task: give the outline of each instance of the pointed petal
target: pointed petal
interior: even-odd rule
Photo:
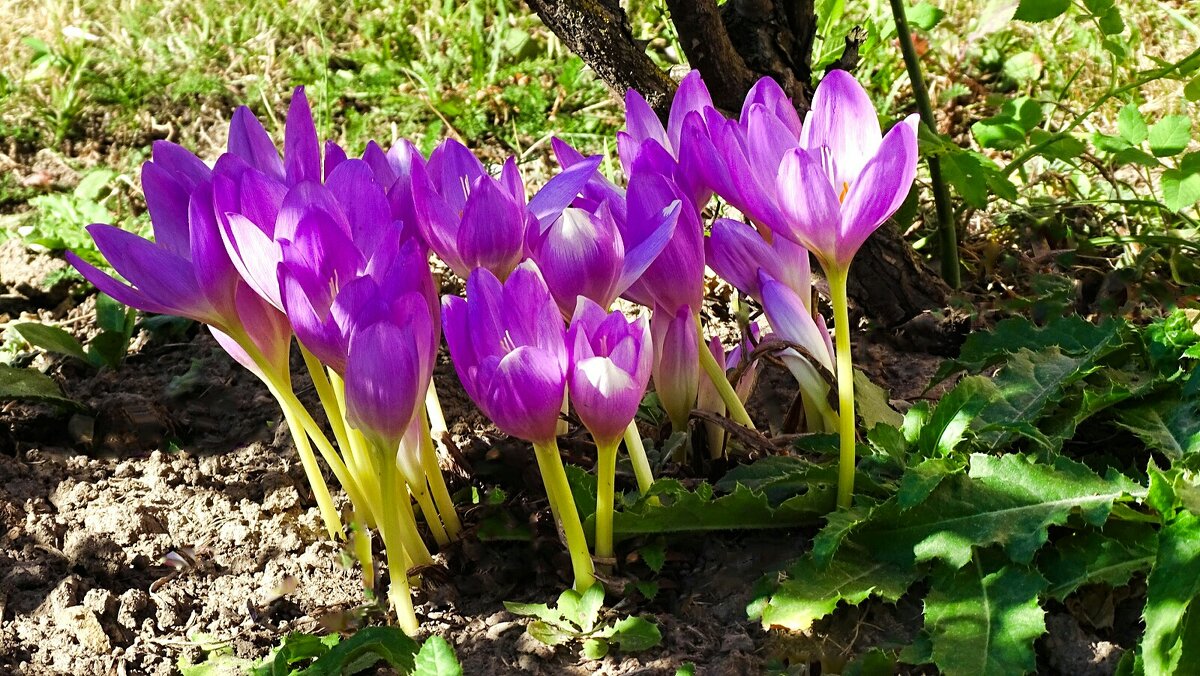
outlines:
[[[276,268],[282,256],[278,245],[254,223],[241,214],[227,213],[219,220],[221,227],[221,236],[231,259],[238,272],[254,291],[276,308],[282,308],[282,303],[280,299]]]
[[[523,206],[526,204],[526,196],[524,183],[517,165],[515,157],[509,156],[502,167],[499,179],[499,183],[510,196],[514,202]]]
[[[480,178],[466,205],[456,239],[458,254],[468,268],[484,267],[490,270],[499,278],[506,278],[523,257],[525,228],[524,210],[503,190],[495,179],[485,176]]]
[[[833,363],[820,330],[804,303],[795,293],[784,284],[764,275],[762,280],[763,296],[763,307],[772,328],[782,339],[802,346],[826,368],[832,370]]]
[[[916,134],[909,124],[899,123],[892,128],[879,147],[879,151],[867,164],[857,179],[850,187],[842,207],[841,232],[838,255],[840,263],[847,265],[867,237],[896,212],[907,196],[916,174],[918,155]]]
[[[779,85],[773,78],[767,76],[760,79],[747,94],[741,113],[740,121],[743,125],[747,125],[747,114],[749,109],[756,104],[761,104],[781,123],[788,129],[793,138],[793,144],[799,139],[802,127],[801,122],[794,105]]]
[[[535,346],[550,351],[561,359],[564,370],[566,365],[565,332],[564,321],[555,304],[540,272],[533,261],[526,261],[516,268],[505,284],[503,290],[503,302],[500,307],[500,315],[504,326],[514,344]]]
[[[234,306],[234,293],[240,280],[238,273],[230,259],[221,236],[214,207],[211,183],[206,183],[193,192],[188,206],[189,244],[191,259],[197,281],[210,304],[219,312],[226,315],[232,314]]]
[[[547,442],[555,437],[558,419],[564,396],[566,383],[564,366],[555,354],[526,344],[512,351],[500,361],[482,402],[478,402],[497,426],[509,435],[536,443]]]
[[[347,421],[353,426],[387,442],[389,447],[398,446],[428,386],[428,379],[423,377],[422,353],[420,335],[429,331],[429,316],[412,312],[405,324],[384,320],[357,331],[351,341],[346,370],[346,397]]]
[[[691,311],[687,306],[681,306],[674,315],[660,308],[656,309],[651,320],[651,331],[653,335],[655,362],[653,373],[654,386],[660,402],[670,418],[676,431],[686,430],[688,418],[696,400],[699,380],[699,353],[698,336]]]
[[[761,298],[761,290],[758,273],[760,268],[771,270],[778,267],[777,255],[750,225],[723,218],[715,221],[706,244],[708,266],[721,277],[742,292],[757,300]]]
[[[174,143],[160,140],[154,142],[152,148],[152,156],[154,164],[170,172],[185,190],[189,193],[197,187],[211,180],[211,169],[190,151]]]
[[[465,278],[471,273],[471,268],[466,265],[458,251],[458,233],[460,225],[460,217],[436,191],[423,165],[418,163],[413,165],[412,182],[412,193],[415,213],[422,238],[438,257],[460,277]]]
[[[332,141],[326,141],[324,145],[324,162],[323,173],[325,181],[327,181],[335,168],[347,159],[347,154],[339,145]]]
[[[468,335],[472,343],[472,350],[476,357],[476,363],[482,362],[488,356],[501,356],[506,352],[503,343],[507,333],[501,319],[501,309],[504,303],[504,288],[497,278],[489,271],[483,268],[478,268],[471,273],[466,285],[467,299],[467,323],[470,328]]]
[[[529,212],[545,227],[562,212],[583,189],[595,173],[600,164],[602,158],[597,156],[586,159],[557,174],[541,188],[528,205]]]
[[[853,76],[842,70],[833,70],[828,73],[817,87],[812,100],[812,107],[803,127],[800,144],[812,152],[821,147],[828,147],[836,160],[839,173],[836,183],[852,183],[869,159],[874,156],[883,138],[874,106],[866,92]]]
[[[235,111],[230,126],[228,146],[228,152],[239,157],[252,167],[278,181],[284,180],[285,176],[284,166],[277,149],[260,122],[247,107],[241,106]]]
[[[426,166],[428,175],[436,191],[454,213],[461,213],[465,207],[468,195],[468,188],[481,177],[487,175],[485,168],[470,150],[454,139],[446,139],[434,150]]]
[[[681,136],[685,118],[693,111],[699,112],[706,108],[712,108],[713,104],[708,91],[698,70],[692,70],[683,78],[674,96],[669,116],[667,135],[670,143],[669,147],[678,159],[680,149]]]
[[[806,247],[825,263],[834,263],[837,259],[838,234],[840,221],[840,204],[826,173],[820,165],[807,151],[798,148],[788,153],[781,163],[777,186],[781,210],[785,216],[787,228],[780,228],[776,234],[787,237]]]
[[[64,255],[67,261],[100,291],[113,298],[125,305],[147,312],[159,314],[178,314],[178,310],[152,300],[140,291],[124,283],[118,281],[110,275],[84,260],[73,252],[67,251]]]
[[[621,271],[624,250],[610,213],[591,214],[579,209],[567,208],[562,213],[535,243],[534,257],[561,311],[566,314],[574,309],[578,296],[586,297],[608,306],[615,298],[614,288]]]
[[[385,192],[376,181],[376,174],[368,164],[362,160],[352,159],[343,162],[328,176],[326,186],[339,204],[348,221],[354,244],[365,253],[373,252],[392,222],[392,212]]]
[[[162,307],[171,308],[170,313],[188,317],[209,323],[220,323],[222,319],[210,305],[198,284],[192,264],[183,258],[134,234],[109,225],[96,224],[87,227],[100,251],[115,270],[136,287],[147,298]]]
[[[552,150],[555,156],[556,160],[563,169],[567,169],[576,164],[585,160],[585,157],[575,148],[565,141],[557,137],[552,136],[550,141]]]
[[[632,248],[626,251],[620,276],[613,291],[613,296],[620,296],[640,279],[672,240],[682,208],[682,202],[676,201],[669,204],[666,209],[660,211],[657,222],[651,219],[646,229],[645,237]]]
[[[346,348],[342,334],[329,312],[328,291],[313,287],[318,284],[312,276],[301,269],[283,262],[279,267],[279,282],[284,310],[299,342],[321,361],[339,373],[343,373],[345,368]],[[324,297],[326,305],[319,310],[313,304],[313,300]],[[305,284],[304,277],[311,281]]]
[[[188,213],[189,191],[175,179],[175,175],[153,162],[145,162],[142,171],[142,186],[151,220],[155,241],[168,250],[185,259],[191,259],[188,228]]]
[[[303,87],[296,87],[285,123],[284,162],[287,181],[293,185],[306,180],[320,182],[322,178],[320,146],[310,107]]]
[[[664,147],[669,145],[668,135],[657,115],[637,90],[629,89],[625,95],[626,115],[626,128],[628,135],[635,144],[639,144],[648,140],[654,140]]]
[[[623,370],[610,358],[597,356],[581,360],[573,365],[570,381],[570,398],[576,412],[597,443],[611,443],[620,439],[624,431],[636,415],[643,393],[643,387],[639,387],[630,374]]]

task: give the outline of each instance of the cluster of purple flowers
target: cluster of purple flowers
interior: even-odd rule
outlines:
[[[822,317],[814,309],[808,254],[813,253],[831,279],[842,276],[863,240],[899,207],[914,180],[917,152],[912,118],[882,135],[874,109],[861,86],[838,70],[822,81],[804,124],[781,89],[768,78],[753,87],[737,120],[716,110],[697,72],[682,80],[665,126],[636,91],[627,94],[627,129],[617,136],[624,188],[603,176],[598,157],[587,158],[559,139],[552,146],[562,170],[531,197],[513,158],[493,173],[462,144],[447,139],[426,158],[406,140],[386,151],[372,142],[358,159],[318,137],[303,90],[297,89],[288,113],[282,155],[248,108],[233,114],[227,151],[211,167],[177,144],[157,142],[141,176],[155,236],[153,242],[105,224],[88,228],[120,280],[68,253],[71,262],[99,289],[126,304],[151,312],[184,316],[206,324],[226,350],[265,382],[283,406],[331,534],[344,532],[311,446],[315,445],[350,498],[356,534],[375,527],[383,538],[393,572],[430,559],[414,523],[411,495],[439,544],[456,536],[459,526],[433,451],[442,418],[430,379],[443,332],[456,370],[469,396],[501,431],[533,444],[551,503],[571,552],[578,588],[592,584],[592,560],[555,443],[566,407],[571,406],[598,446],[597,559],[612,557],[613,480],[617,447],[625,440],[644,491],[652,480],[634,419],[650,380],[675,429],[684,430],[696,403],[752,426],[744,407],[749,379],[731,385],[725,374],[754,347],[749,341],[728,355],[718,339],[709,343],[700,321],[706,266],[763,307],[772,332],[790,346],[781,354],[802,388],[810,428],[834,430],[844,418],[828,404],[828,372],[841,365]],[[336,439],[336,449],[292,393],[288,361],[293,335],[300,345]],[[429,253],[466,281],[466,295],[438,298]],[[393,575],[393,601],[407,629],[414,624],[405,575]],[[705,211],[714,193],[742,213],[746,222],[721,218],[706,226]],[[621,298],[649,311],[632,319],[613,306]]]

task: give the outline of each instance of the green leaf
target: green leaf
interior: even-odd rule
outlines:
[[[1173,460],[1178,460],[1188,454],[1200,452],[1200,400],[1190,399],[1180,399],[1176,396],[1164,396],[1120,410],[1114,424],[1133,433],[1150,448],[1162,452]]]
[[[26,322],[11,325],[12,329],[16,331],[24,340],[32,345],[53,353],[73,357],[85,362],[90,362],[81,344],[71,334],[60,328],[35,322]]]
[[[772,507],[764,493],[739,485],[728,495],[715,498],[711,486],[702,483],[695,491],[688,491],[679,481],[660,478],[638,502],[614,514],[614,537],[618,540],[639,535],[687,532],[797,527],[816,523],[820,517],[832,510],[835,500],[836,482],[817,484],[805,488],[805,492]]]
[[[318,659],[308,668],[298,673],[297,676],[339,676],[364,670],[379,662],[384,662],[406,674],[414,669],[414,657],[417,651],[417,644],[398,627],[366,627],[339,643]]]
[[[129,339],[126,334],[106,331],[97,335],[89,342],[87,352],[89,362],[97,366],[106,366],[114,368],[120,365],[127,353]]]
[[[609,652],[609,642],[604,639],[590,638],[583,641],[582,653],[585,658],[591,660],[598,660],[604,658]]]
[[[535,617],[544,621],[559,625],[563,620],[563,613],[557,609],[551,609],[545,604],[522,603],[505,601],[503,604],[506,610],[515,615],[529,617]]]
[[[1015,453],[999,457],[976,454],[971,456],[969,474],[946,477],[922,503],[903,511],[894,499],[876,509],[870,520],[851,533],[852,541],[871,551],[878,560],[907,565],[937,559],[959,568],[970,560],[975,547],[1001,545],[1014,561],[1027,564],[1047,539],[1049,526],[1064,524],[1073,514],[1094,525],[1103,524],[1115,502],[1129,496],[1143,496],[1146,489],[1120,475],[1102,478],[1081,464],[1060,456],[1050,465]]]
[[[971,127],[972,134],[981,147],[990,149],[1009,150],[1017,148],[1024,144],[1026,140],[1026,131],[1012,119],[1004,116],[997,116],[976,121]]]
[[[572,618],[584,633],[592,631],[595,626],[605,598],[604,584],[594,584],[581,596],[576,614]]]
[[[439,636],[431,636],[424,643],[415,657],[413,676],[462,676],[463,672],[453,649],[446,640]]]
[[[961,370],[974,373],[1006,361],[1010,355],[1025,349],[1036,351],[1057,346],[1064,354],[1072,356],[1090,355],[1092,360],[1098,360],[1122,345],[1122,322],[1109,320],[1097,326],[1078,316],[1054,318],[1044,326],[1038,326],[1022,316],[1002,320],[990,331],[972,333],[963,344],[958,358],[942,364],[931,382],[936,383]]]
[[[1031,51],[1023,51],[1013,55],[1005,60],[1003,67],[1003,72],[1006,77],[1018,83],[1030,82],[1039,78],[1042,72],[1042,61],[1040,56]]]
[[[836,557],[826,566],[818,564],[811,554],[807,554],[787,568],[786,579],[781,581],[762,608],[761,621],[764,628],[781,627],[796,631],[807,631],[815,621],[829,615],[842,601],[854,606],[872,595],[892,603],[898,600],[918,577],[917,568],[872,560],[861,552]]]
[[[891,676],[896,673],[896,660],[892,655],[879,648],[872,648],[866,652],[855,656],[845,667],[841,672],[841,676]]]
[[[1200,153],[1188,153],[1180,163],[1180,167],[1166,170],[1162,176],[1163,203],[1172,210],[1178,212],[1188,208],[1200,201],[1200,157]]]
[[[1191,119],[1184,115],[1167,115],[1150,127],[1148,136],[1151,151],[1155,157],[1164,157],[1173,156],[1186,149],[1190,141]]]
[[[1139,652],[1147,674],[1189,673],[1179,670],[1181,663],[1196,664],[1200,644],[1186,641],[1186,635],[1195,631],[1196,615],[1200,610],[1200,516],[1184,511],[1160,531],[1157,556],[1147,582],[1147,598],[1143,618],[1146,627]]]
[[[1118,115],[1118,132],[1123,140],[1132,145],[1139,145],[1149,137],[1148,126],[1135,103],[1127,103],[1120,111]]]
[[[573,634],[567,632],[557,626],[541,620],[537,620],[528,624],[527,632],[530,636],[546,645],[553,646],[561,645],[569,641],[573,638]]]
[[[811,554],[818,565],[825,566],[829,564],[845,539],[853,531],[870,518],[879,503],[869,502],[860,496],[856,500],[852,507],[840,509],[831,513],[827,516],[825,525],[813,540]]]
[[[636,652],[648,649],[660,644],[662,637],[661,633],[657,625],[640,617],[633,616],[623,619],[616,623],[609,637],[610,641],[617,644],[618,648],[623,652]]]
[[[946,478],[964,472],[967,466],[965,461],[960,457],[935,457],[927,459],[905,471],[900,480],[895,497],[896,504],[902,512],[923,502]]]
[[[911,25],[926,31],[932,30],[945,16],[945,12],[939,8],[927,2],[921,2],[907,8],[905,14],[908,21]]]
[[[1124,31],[1126,26],[1120,13],[1116,8],[1113,8],[1098,18],[1098,25],[1101,31],[1105,35],[1117,35]]]
[[[1065,161],[1069,161],[1084,153],[1087,148],[1083,141],[1070,133],[1058,132],[1050,132],[1040,129],[1033,129],[1029,137],[1030,142],[1040,146],[1039,152],[1043,157]]]
[[[858,416],[862,419],[865,428],[870,429],[881,423],[897,426],[902,424],[903,416],[890,406],[887,391],[870,380],[869,376],[854,368],[853,375],[855,390],[855,399]]]
[[[1045,631],[1044,612],[1038,603],[1038,596],[1047,584],[1042,577],[1024,567],[1010,566],[988,571],[976,556],[974,563],[958,570],[939,566],[932,576],[930,590],[925,602],[926,631],[931,639],[933,661],[945,676],[996,676],[1027,673],[1036,669],[1034,643]]]
[[[0,364],[0,400],[40,401],[82,410],[85,406],[65,396],[56,381],[36,370],[23,368],[15,368],[5,364]]]
[[[1185,98],[1190,102],[1195,102],[1200,101],[1200,77],[1196,77],[1185,84],[1183,91]]]
[[[981,377],[969,377],[964,379],[942,398],[921,430],[917,445],[919,451],[925,456],[946,455],[952,452],[964,438],[966,432],[974,419],[987,404],[995,391],[995,386],[988,379]]]
[[[1020,0],[1013,18],[1019,21],[1023,21],[1032,23],[1049,21],[1065,13],[1070,6],[1070,0]]]
[[[655,573],[661,572],[666,560],[666,551],[665,544],[661,540],[643,545],[638,550],[639,555],[644,563]]]
[[[1133,575],[1149,570],[1155,559],[1156,533],[1148,524],[1110,521],[1103,530],[1088,529],[1075,531],[1055,542],[1053,546],[1042,551],[1038,558],[1038,568],[1049,583],[1046,595],[1060,601],[1085,584],[1106,584],[1116,588],[1126,584]]]

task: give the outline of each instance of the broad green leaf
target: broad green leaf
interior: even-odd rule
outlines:
[[[957,569],[939,567],[932,576],[930,590],[925,602],[925,629],[931,640],[933,661],[945,676],[1004,676],[1027,673],[1036,669],[1035,642],[1045,631],[1044,610],[1039,606],[1038,597],[1047,582],[1036,573],[1024,567],[1008,566],[989,571],[976,556],[974,564]]]
[[[976,432],[976,445],[983,450],[994,452],[1004,448],[1018,434],[1031,438],[1047,447],[1051,444],[1035,425],[1047,407],[1061,400],[1067,387],[1090,373],[1096,366],[1087,356],[1073,357],[1066,356],[1057,348],[1050,348],[1036,353],[1025,349],[1011,356],[1008,362],[989,382],[995,388],[987,404],[971,422]]]
[[[972,134],[981,147],[985,148],[1003,150],[1011,150],[1022,146],[1026,140],[1026,131],[1014,120],[1006,116],[997,116],[976,121],[971,127]]]
[[[869,429],[881,423],[897,426],[901,424],[904,417],[890,406],[887,391],[870,380],[868,376],[857,369],[853,371],[856,407],[858,415],[862,420],[865,428]]]
[[[577,610],[573,618],[584,633],[592,631],[595,626],[605,598],[604,584],[595,584],[588,588],[580,598]]]
[[[1037,567],[1050,584],[1045,594],[1060,601],[1085,584],[1105,584],[1116,587],[1126,584],[1133,575],[1149,570],[1155,558],[1156,532],[1147,524],[1110,521],[1103,530],[1088,529],[1075,531],[1057,541],[1039,554]]]
[[[1051,20],[1065,13],[1071,4],[1070,0],[1020,0],[1013,18],[1016,20],[1034,23]]]
[[[1189,673],[1179,670],[1181,663],[1196,664],[1200,644],[1185,642],[1185,636],[1195,631],[1196,615],[1200,610],[1200,516],[1184,511],[1160,531],[1157,556],[1147,582],[1147,598],[1143,618],[1146,627],[1139,652],[1147,674]]]
[[[557,626],[541,620],[537,620],[530,623],[527,629],[527,633],[532,637],[545,645],[554,646],[560,645],[570,641],[573,636]]]
[[[676,480],[664,479],[656,482],[638,503],[614,514],[614,537],[619,540],[638,535],[721,530],[784,528],[812,525],[832,509],[835,502],[836,482],[810,486],[806,492],[788,499],[773,507],[764,494],[739,485],[728,495],[715,497],[711,487],[704,483],[691,492]],[[650,497],[658,497],[658,504],[654,504]]]
[[[1041,155],[1048,158],[1066,161],[1070,161],[1087,151],[1084,141],[1069,133],[1059,132],[1050,132],[1040,129],[1035,129],[1030,132],[1029,138],[1030,142],[1039,146]]]
[[[544,621],[555,624],[560,624],[563,620],[563,613],[557,609],[551,609],[545,604],[522,603],[505,601],[503,604],[506,610],[515,615],[530,617],[535,617]]]
[[[38,371],[26,368],[15,368],[5,364],[0,364],[0,400],[40,401],[78,409],[85,409],[83,405],[65,396],[59,386],[54,380]]]
[[[1091,136],[1092,143],[1098,151],[1114,154],[1128,149],[1131,147],[1128,141],[1119,136],[1108,135],[1097,132]]]
[[[632,616],[621,620],[617,622],[608,638],[610,642],[617,644],[618,649],[624,652],[638,652],[659,645],[662,639],[661,632],[657,625],[640,617]]]
[[[736,466],[715,483],[715,489],[730,494],[740,485],[753,491],[763,493],[771,504],[778,504],[789,498],[823,486],[837,483],[837,466],[832,464],[817,464],[803,457],[779,455],[761,458],[750,463]]]
[[[1196,77],[1185,84],[1183,91],[1185,98],[1190,102],[1195,102],[1200,101],[1200,77]]]
[[[32,345],[53,353],[73,357],[85,362],[90,362],[81,344],[71,334],[60,328],[35,322],[26,322],[11,325],[12,329],[16,331],[24,340]]]
[[[1118,115],[1118,131],[1122,139],[1133,145],[1139,145],[1148,138],[1148,126],[1135,103],[1127,103],[1120,111]]]
[[[296,676],[339,676],[364,670],[379,662],[384,662],[404,673],[410,673],[414,667],[414,657],[417,651],[417,644],[397,627],[367,627],[360,630],[352,636],[340,642]]]
[[[1003,65],[1003,72],[1005,76],[1019,83],[1029,82],[1038,79],[1042,72],[1042,58],[1033,51],[1024,51],[1017,53],[1006,59]]]
[[[998,457],[976,454],[971,456],[969,474],[949,476],[920,504],[902,511],[894,499],[877,508],[871,519],[851,533],[852,541],[872,552],[877,559],[904,565],[937,559],[959,568],[970,560],[975,547],[1001,545],[1014,561],[1027,564],[1047,539],[1049,526],[1064,524],[1073,514],[1096,526],[1105,522],[1114,502],[1129,496],[1144,496],[1146,489],[1120,475],[1102,478],[1081,464],[1060,456],[1050,465],[1016,453]]]
[[[1165,454],[1172,460],[1178,460],[1188,454],[1200,452],[1200,400],[1188,398],[1182,399],[1175,396],[1164,396],[1130,407],[1120,409],[1114,421],[1116,425],[1133,433],[1149,447]]]
[[[904,463],[909,449],[909,445],[902,431],[897,427],[887,424],[878,424],[868,430],[867,439],[870,446],[877,451],[888,456],[900,465]]]
[[[901,477],[894,501],[901,511],[909,509],[923,502],[947,477],[962,473],[966,468],[966,462],[960,457],[936,457],[927,459],[916,465],[909,467]]]
[[[1181,168],[1173,168],[1165,171],[1162,176],[1163,203],[1172,210],[1178,212],[1191,207],[1200,201],[1200,171],[1186,171]],[[1193,153],[1187,157],[1197,155]]]
[[[585,658],[591,660],[599,660],[606,656],[609,652],[609,642],[604,639],[590,638],[583,641],[582,653]]]
[[[805,555],[787,569],[786,579],[782,580],[762,608],[761,621],[764,628],[781,627],[796,631],[807,631],[816,620],[830,615],[841,601],[854,606],[872,595],[892,603],[901,597],[919,575],[915,567],[892,564],[873,560],[864,552],[856,552],[851,555],[838,556],[826,566],[817,564],[811,555]]]
[[[921,2],[906,8],[905,15],[910,24],[916,27],[926,31],[932,30],[945,16],[945,12],[939,8],[927,2]]]
[[[813,539],[811,555],[819,566],[826,566],[833,558],[843,542],[850,533],[870,518],[878,503],[866,500],[861,496],[857,496],[851,508],[838,509],[827,516],[825,524]]]
[[[1061,404],[1055,411],[1044,418],[1038,425],[1050,450],[1058,451],[1066,441],[1073,438],[1079,425],[1109,407],[1136,396],[1144,396],[1160,384],[1153,374],[1140,369],[1136,371],[1124,371],[1106,368],[1088,377],[1084,382],[1075,384],[1073,391],[1066,393]]]
[[[1057,346],[1064,354],[1073,356],[1090,355],[1092,360],[1097,360],[1121,346],[1123,339],[1121,332],[1123,324],[1117,321],[1108,321],[1098,325],[1073,315],[1068,317],[1055,318],[1044,326],[1038,326],[1022,316],[1002,320],[990,331],[972,333],[963,344],[958,358],[944,363],[931,381],[935,383],[960,370],[974,373],[1007,360],[1009,356],[1023,349],[1035,351]]]
[[[638,549],[638,553],[643,562],[655,573],[661,572],[666,560],[666,548],[661,538],[657,542],[653,542],[643,545]]]
[[[1167,115],[1150,127],[1148,136],[1151,151],[1155,157],[1167,157],[1176,155],[1186,149],[1190,141],[1191,119],[1184,115]]]
[[[1124,32],[1126,26],[1120,12],[1115,8],[1113,8],[1102,15],[1098,17],[1098,24],[1102,33],[1109,36],[1119,34]]]
[[[412,676],[462,676],[463,672],[452,647],[441,636],[431,636],[424,643],[415,657],[415,666]]]
[[[561,615],[563,619],[575,625],[575,627],[582,629],[581,613],[582,599],[582,595],[573,589],[566,589],[560,595],[556,602],[556,609]]]
[[[996,393],[995,385],[988,379],[974,376],[965,378],[940,400],[921,430],[917,445],[919,452],[925,456],[946,455],[952,452],[964,438],[967,430],[976,416],[982,411]]]

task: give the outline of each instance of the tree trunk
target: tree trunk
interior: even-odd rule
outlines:
[[[802,117],[808,110],[812,92],[812,49],[817,32],[813,0],[729,0],[719,9],[715,0],[666,0],[689,63],[701,72],[717,107],[733,114],[740,110],[745,94],[758,78],[771,75],[791,97]],[[629,22],[617,0],[525,0],[551,30],[621,96],[631,87],[641,93],[661,117],[666,118],[676,85],[645,53],[644,46],[634,39]],[[888,327],[898,326],[929,310],[945,308],[951,289],[927,268],[890,223],[869,237],[854,259],[848,293],[862,311],[874,321]],[[841,58],[831,67],[852,70],[857,64],[859,47],[865,35],[853,30]]]

